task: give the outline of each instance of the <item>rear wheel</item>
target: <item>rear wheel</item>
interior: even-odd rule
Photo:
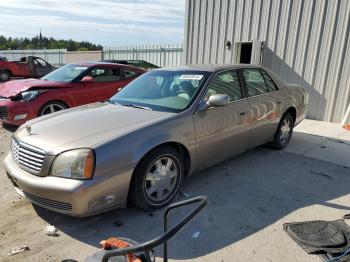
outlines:
[[[167,205],[175,196],[181,185],[184,173],[184,168],[183,161],[179,153],[173,148],[169,146],[163,146],[158,148],[157,148],[146,155],[137,166],[134,172],[130,187],[130,199],[133,204],[145,210],[153,210]]]
[[[277,149],[282,149],[288,146],[289,143],[292,136],[294,123],[294,120],[291,114],[287,112],[288,113],[285,113],[280,122],[277,129],[274,139],[272,143],[272,146]]]
[[[1,82],[5,82],[9,80],[10,80],[11,76],[11,73],[9,71],[5,70],[0,70],[0,80]]]
[[[67,109],[68,107],[64,104],[62,102],[54,101],[55,102],[50,102],[44,105],[40,110],[38,116],[41,116],[45,115],[59,111]]]

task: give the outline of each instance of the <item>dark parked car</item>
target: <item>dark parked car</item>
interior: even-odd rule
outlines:
[[[113,63],[124,64],[133,66],[141,68],[148,70],[150,70],[160,68],[159,66],[155,65],[143,60],[103,60],[103,62],[108,62]]]

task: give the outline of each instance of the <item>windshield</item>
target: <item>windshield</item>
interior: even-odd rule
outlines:
[[[179,112],[188,107],[191,103],[200,89],[201,85],[203,84],[210,73],[201,71],[171,71],[160,70],[149,72],[137,78],[110,99],[110,101],[116,103],[124,105],[133,105],[145,107],[158,111]]]
[[[71,82],[77,77],[88,69],[88,67],[74,64],[68,64],[64,66],[63,66],[44,76],[42,79],[50,81],[61,82]]]

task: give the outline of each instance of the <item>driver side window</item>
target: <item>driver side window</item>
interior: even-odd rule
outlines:
[[[218,94],[225,94],[229,96],[230,100],[230,102],[238,100],[242,98],[242,94],[241,87],[238,75],[236,70],[226,70],[228,71],[218,72],[209,85],[207,92],[205,96],[205,100],[208,100],[211,95]]]

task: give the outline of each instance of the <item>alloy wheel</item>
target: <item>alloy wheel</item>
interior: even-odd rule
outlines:
[[[282,123],[280,130],[280,140],[282,145],[287,145],[289,141],[291,135],[292,127],[292,122],[290,118],[285,118]]]
[[[54,103],[50,104],[49,104],[43,108],[42,112],[41,110],[41,115],[45,115],[59,111],[66,109],[63,105]]]
[[[179,167],[175,159],[169,156],[162,156],[153,162],[147,172],[144,183],[144,187],[147,198],[153,202],[161,203],[169,198],[173,194],[176,189],[178,183],[179,177],[180,172]]]

